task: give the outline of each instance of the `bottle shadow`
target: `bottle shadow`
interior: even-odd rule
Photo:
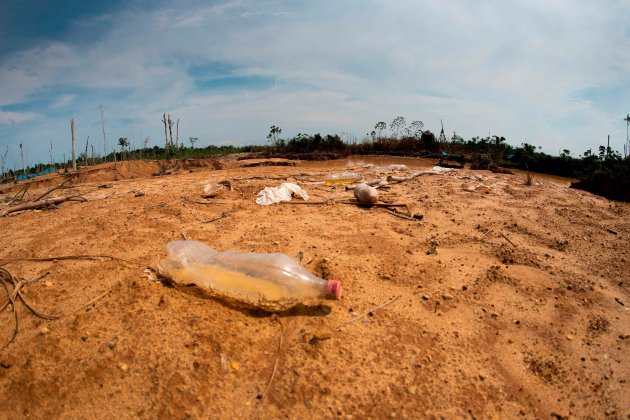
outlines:
[[[167,278],[159,277],[159,281],[166,287],[175,289],[182,293],[199,299],[210,300],[214,301],[227,308],[238,311],[248,316],[256,318],[267,318],[276,315],[279,317],[292,317],[297,316],[320,317],[329,315],[332,311],[331,307],[325,304],[307,305],[300,303],[289,309],[281,311],[270,311],[247,304],[228,297],[220,296],[211,293],[194,285],[183,285],[175,284]]]

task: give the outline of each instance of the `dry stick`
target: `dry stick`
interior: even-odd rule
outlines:
[[[516,245],[505,235],[501,232],[500,231],[500,236],[501,236],[507,241],[514,247],[516,247]]]
[[[137,263],[117,257],[103,254],[85,255],[73,255],[53,257],[45,257],[15,258],[0,258],[0,267],[12,262],[23,261],[45,262],[49,261],[64,260],[94,260],[107,259],[126,263],[139,266],[144,266],[143,264]]]
[[[208,201],[204,202],[200,201],[194,201],[189,199],[185,197],[182,197],[182,199],[190,203],[196,204],[213,205],[226,205],[229,203],[221,202],[212,202]]]
[[[65,316],[75,313],[90,306],[111,292],[115,287],[121,283],[121,282],[122,281],[118,280],[107,290],[101,294],[80,307],[73,311],[72,311],[66,315]]]
[[[10,291],[8,287],[4,278],[4,272],[12,279],[12,275],[7,271],[3,269],[0,269],[0,279],[7,295],[8,300],[0,312],[10,303],[13,307],[14,321],[14,327],[12,337],[0,347],[0,349],[4,349],[7,346],[12,342],[13,342],[17,335],[19,326],[19,322],[15,300]]]
[[[408,204],[385,203],[366,203],[357,201],[353,201],[350,200],[346,201],[336,201],[333,203],[338,204],[349,204],[362,206],[369,207],[404,207],[408,208]]]
[[[324,201],[281,201],[277,203],[282,204],[303,205],[317,205],[328,204],[332,204],[332,201],[328,200]]]
[[[41,280],[50,274],[49,270],[39,275],[34,279],[30,281],[24,283],[25,286],[34,284],[35,283]]]
[[[27,184],[17,192],[7,204],[11,204],[16,201],[21,201],[26,192],[30,186],[30,184]],[[22,193],[22,195],[19,199],[17,198],[20,193]]]
[[[207,221],[202,222],[204,223],[211,223],[225,218],[230,214],[227,212],[222,212],[221,216],[218,217]]]
[[[50,189],[42,194],[36,198],[32,200],[34,202],[39,201],[52,192],[58,189],[71,188],[63,185],[72,180],[69,178],[65,180],[65,181],[58,185]]]
[[[355,318],[345,322],[339,325],[335,328],[336,331],[340,331],[342,327],[354,322],[366,316],[370,313],[372,313],[379,309],[380,309],[389,305],[399,299],[402,296],[397,296],[389,301],[376,307],[365,313]]]
[[[65,197],[60,197],[42,200],[41,201],[31,202],[19,205],[14,206],[6,210],[0,211],[0,218],[14,212],[26,210],[37,209],[35,208],[43,207],[60,204],[66,201],[77,201],[84,202],[88,200],[81,196],[63,196]]]
[[[267,394],[270,388],[276,374],[280,358],[281,350],[283,342],[283,325],[280,319],[277,315],[274,315],[274,319],[277,321],[280,326],[280,333],[277,353],[274,365],[271,376],[267,385],[260,399],[263,400]]]
[[[385,210],[390,214],[394,215],[394,216],[408,220],[414,221],[418,221],[420,220],[413,217],[400,213],[399,213],[391,209],[386,208]]]

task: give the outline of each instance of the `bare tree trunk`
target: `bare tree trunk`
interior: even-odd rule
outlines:
[[[5,164],[9,149],[9,147],[7,144],[5,152],[2,157],[1,160],[2,178],[4,181],[5,177]]]
[[[177,119],[176,132],[176,142],[175,144],[177,149],[179,146],[178,140],[179,124],[179,118]]]
[[[91,161],[93,166],[95,164],[94,155],[94,146],[92,143],[91,148],[92,152],[91,157]]]
[[[24,161],[23,148],[23,144],[21,143],[19,144],[21,157],[22,165],[23,174],[26,174]]]
[[[88,164],[88,150],[89,136],[87,136],[86,143],[85,151],[84,164],[87,168]]]
[[[71,126],[72,146],[72,167],[73,171],[77,170],[76,162],[76,158],[75,137],[75,122],[74,117],[70,119]]]
[[[167,122],[166,115],[164,112],[163,116],[162,121],[164,125],[165,135],[165,149],[168,148],[168,139],[167,126]]]
[[[168,116],[168,125],[170,137],[170,145],[172,146],[173,144],[172,127],[174,123],[173,122],[171,119],[170,114]]]
[[[106,160],[107,154],[107,149],[106,132],[105,127],[104,110],[104,106],[101,104],[99,107],[101,115],[102,126],[103,138],[103,144],[104,156]]]

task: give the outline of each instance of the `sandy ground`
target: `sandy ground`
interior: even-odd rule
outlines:
[[[263,186],[277,186],[285,179],[303,186],[313,200],[350,199],[353,193],[319,184],[327,173],[343,169],[347,162],[311,162],[288,166],[244,166],[247,161],[185,163],[169,169],[170,175],[151,176],[165,167],[147,161],[82,172],[73,191],[95,199],[84,203],[66,202],[53,209],[21,212],[0,219],[1,258],[44,257],[84,254],[111,254],[136,264],[104,261],[0,262],[14,276],[30,281],[46,271],[51,274],[23,289],[24,296],[38,311],[64,316],[57,320],[39,319],[18,302],[19,330],[16,340],[0,351],[0,418],[75,418],[312,418],[630,418],[630,254],[630,206],[569,188],[566,180],[535,176],[533,185],[525,186],[525,176],[465,170],[417,178],[380,191],[382,200],[410,205],[423,221],[400,219],[379,208],[366,209],[347,204],[258,206],[254,200]],[[204,241],[216,249],[301,254],[306,268],[320,276],[342,280],[344,293],[340,301],[311,302],[276,316],[230,304],[190,287],[171,287],[146,277],[143,266],[155,266],[168,241],[184,237]],[[200,195],[205,180],[231,180],[235,189],[205,205]],[[13,312],[0,313],[0,339],[3,344],[13,332]],[[50,176],[27,191],[31,198],[63,180]],[[403,163],[425,170],[432,162],[384,158],[374,163]],[[368,179],[379,177],[379,168],[362,169],[362,159],[350,164]],[[15,187],[0,194],[0,202],[16,193]],[[261,399],[276,364],[275,376],[265,398]],[[110,292],[87,308],[81,307],[111,288]]]

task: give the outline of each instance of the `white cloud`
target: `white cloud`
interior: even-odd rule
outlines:
[[[490,132],[503,135],[515,146],[523,141],[544,146],[548,152],[564,147],[579,152],[602,142],[608,132],[615,138],[626,138],[622,118],[630,109],[630,98],[604,109],[587,98],[575,99],[577,91],[605,86],[627,90],[630,85],[630,35],[626,29],[630,10],[628,2],[610,0],[596,4],[570,1],[454,2],[390,1],[297,3],[285,1],[230,1],[212,5],[190,2],[162,7],[153,11],[123,10],[115,14],[87,19],[85,27],[106,21],[110,29],[93,42],[77,44],[52,40],[13,55],[0,64],[0,107],[21,102],[52,89],[52,108],[76,114],[93,139],[98,138],[98,103],[105,103],[111,136],[129,136],[132,128],[152,137],[153,144],[161,144],[160,113],[168,112],[182,119],[182,138],[194,136],[213,141],[263,142],[270,124],[281,124],[287,137],[302,132],[354,132],[361,135],[371,130],[377,120],[391,121],[397,115],[423,120],[427,128],[437,131],[442,117],[449,132],[455,130],[466,138]],[[200,89],[187,70],[192,64],[226,63],[236,76],[262,76],[277,81],[270,89],[217,92]],[[42,127],[34,125],[21,133],[25,139],[38,137],[36,128],[63,138],[66,134],[67,117],[48,117]],[[65,88],[83,89],[90,94],[63,94]],[[123,92],[124,99],[111,100],[108,91]]]
[[[20,123],[24,122],[29,121],[37,117],[37,114],[32,112],[7,112],[0,110],[0,124],[11,124]]]

